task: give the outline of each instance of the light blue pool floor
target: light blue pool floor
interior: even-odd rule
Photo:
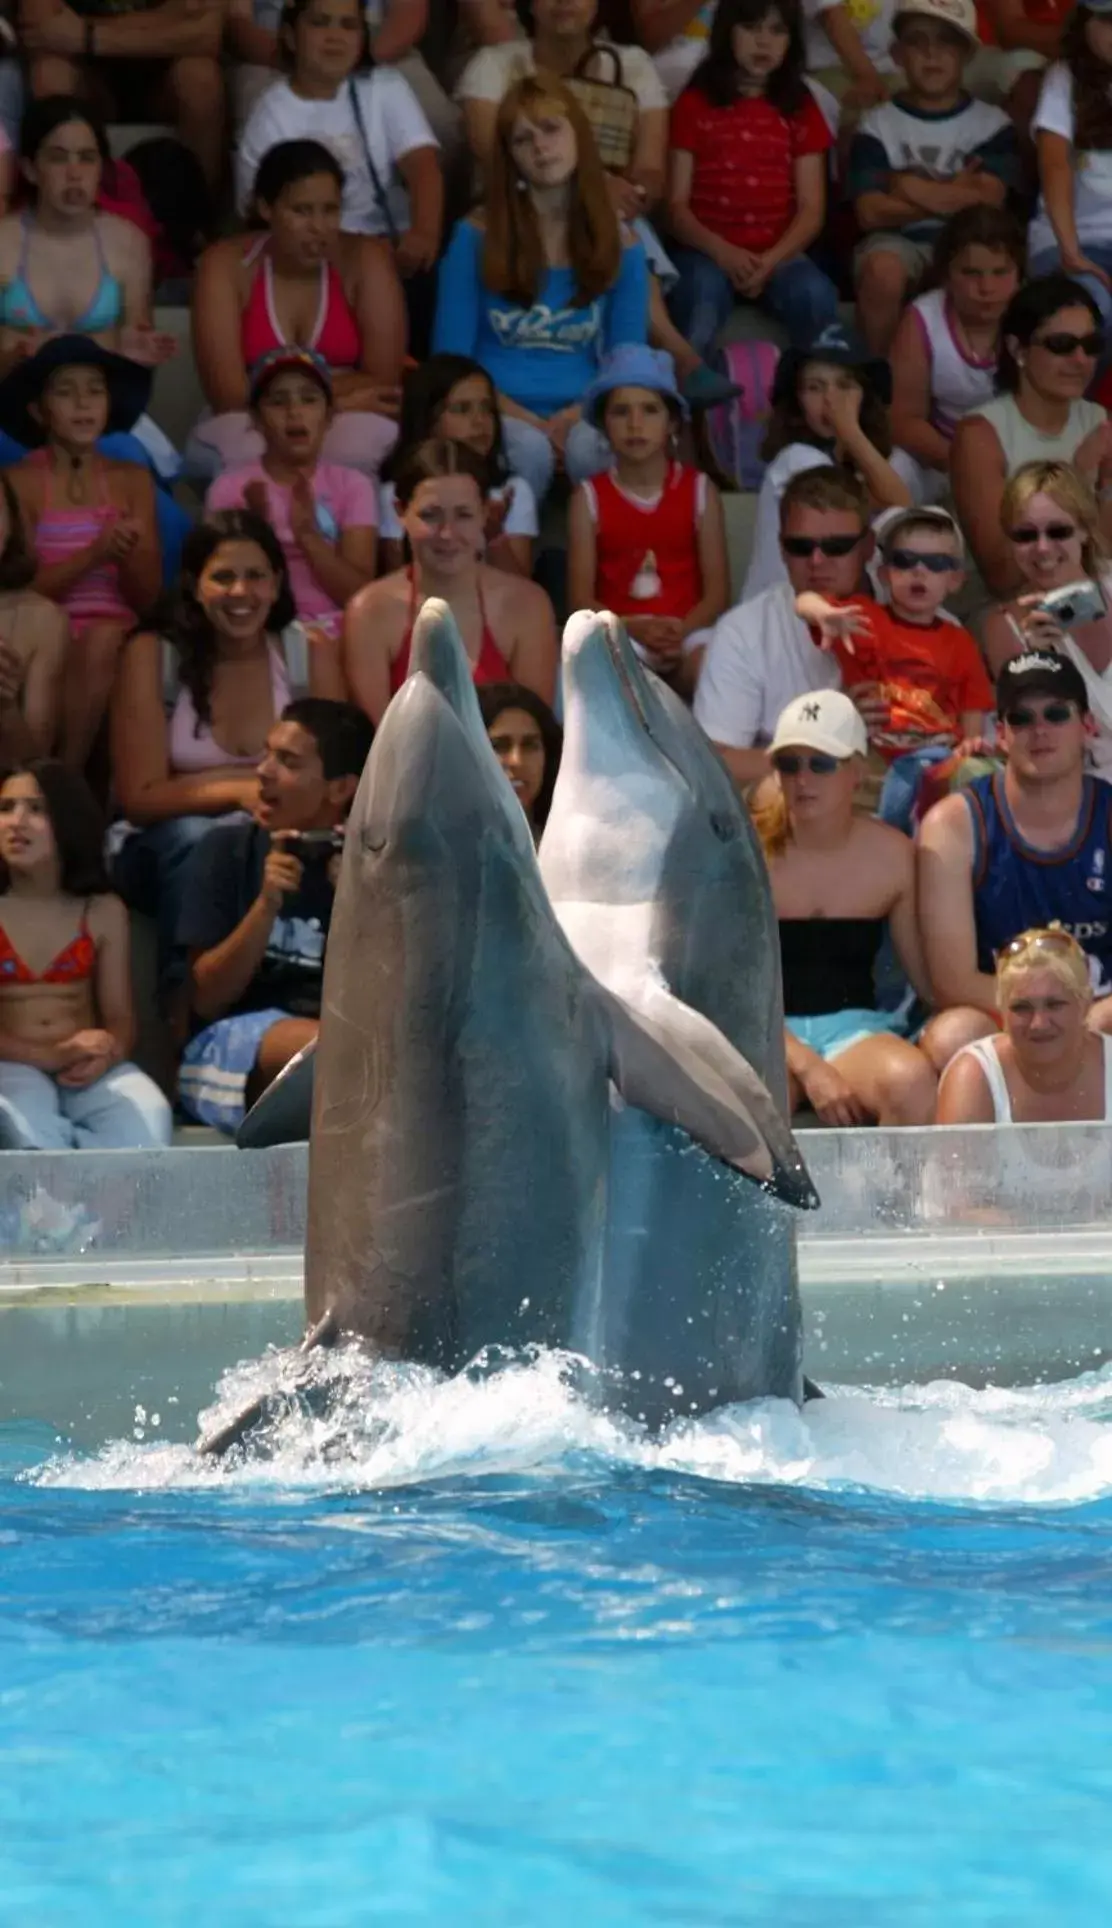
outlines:
[[[786,1928],[1097,1922],[1112,1920],[1112,1385],[1108,1374],[1039,1394],[924,1393],[835,1398],[799,1417],[779,1407],[718,1418],[651,1449],[583,1411],[541,1369],[474,1388],[403,1389],[365,1447],[340,1464],[305,1430],[269,1463],[198,1478],[185,1449],[141,1443],[66,1462],[45,1427],[0,1429],[0,1923],[43,1928],[474,1923],[479,1928],[758,1924]]]

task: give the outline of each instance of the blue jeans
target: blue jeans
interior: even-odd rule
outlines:
[[[120,848],[112,865],[112,883],[129,908],[154,918],[157,924],[159,985],[163,992],[184,981],[186,960],[176,941],[188,865],[198,844],[218,823],[238,820],[241,814],[232,812],[221,817],[196,815],[179,817],[132,831]]]
[[[555,457],[551,445],[542,430],[518,418],[504,415],[502,419],[503,439],[510,469],[530,484],[539,507],[547,493],[555,472]],[[570,482],[574,485],[609,468],[613,459],[612,449],[600,430],[581,420],[572,427],[565,444],[565,468]]]
[[[1101,315],[1106,332],[1112,327],[1112,295],[1102,282],[1087,274],[1071,274],[1070,278],[1078,283],[1094,300]],[[1060,250],[1056,246],[1040,250],[1030,261],[1027,278],[1031,279],[1062,270]],[[1112,242],[1096,242],[1091,244],[1081,241],[1082,252],[1099,267],[1112,275]]]
[[[674,323],[700,357],[706,358],[718,333],[742,300],[726,272],[702,252],[688,247],[673,251],[678,280],[668,302]],[[770,276],[758,304],[786,328],[792,348],[805,349],[826,326],[837,319],[838,297],[834,284],[807,255],[800,255],[777,267]]]
[[[86,1088],[66,1088],[35,1066],[0,1061],[0,1148],[32,1150],[101,1149],[134,1149],[169,1145],[172,1135],[172,1112],[166,1098],[154,1081],[132,1064],[120,1063]]]

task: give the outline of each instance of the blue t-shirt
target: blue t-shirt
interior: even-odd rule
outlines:
[[[963,791],[972,819],[974,835],[973,894],[979,971],[993,973],[995,953],[1023,931],[1059,921],[1087,954],[1094,993],[1100,997],[1112,993],[1112,916],[1108,899],[1112,893],[1112,784],[1090,776],[1085,777],[1081,807],[1073,838],[1053,852],[1026,844],[1015,824],[1006,797],[1002,775],[977,779]]]
[[[579,401],[605,353],[619,344],[646,342],[649,287],[645,254],[639,242],[623,247],[618,278],[611,290],[584,306],[573,306],[576,287],[571,268],[548,269],[537,298],[528,309],[482,284],[483,233],[470,219],[457,223],[439,272],[433,352],[456,352],[477,360],[490,376],[497,390],[543,418]]]

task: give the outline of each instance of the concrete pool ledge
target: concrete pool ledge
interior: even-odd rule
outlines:
[[[807,1330],[808,1366],[818,1378],[877,1382],[949,1375],[1002,1382],[1071,1375],[1112,1358],[1112,1125],[887,1131],[819,1131],[799,1134],[823,1205],[799,1221],[799,1267]],[[74,1336],[122,1308],[162,1310],[150,1331],[171,1342],[174,1307],[186,1321],[252,1306],[285,1337],[297,1329],[307,1167],[305,1146],[240,1155],[223,1146],[199,1145],[142,1153],[0,1154],[0,1304],[6,1343],[13,1338],[12,1315],[71,1322]],[[0,1380],[8,1377],[0,1340]]]

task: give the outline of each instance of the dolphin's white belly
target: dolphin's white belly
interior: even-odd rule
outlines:
[[[643,1010],[660,984],[659,972],[651,954],[657,908],[653,901],[613,904],[585,901],[566,901],[554,904],[555,913],[574,951],[587,968],[610,990]]]

